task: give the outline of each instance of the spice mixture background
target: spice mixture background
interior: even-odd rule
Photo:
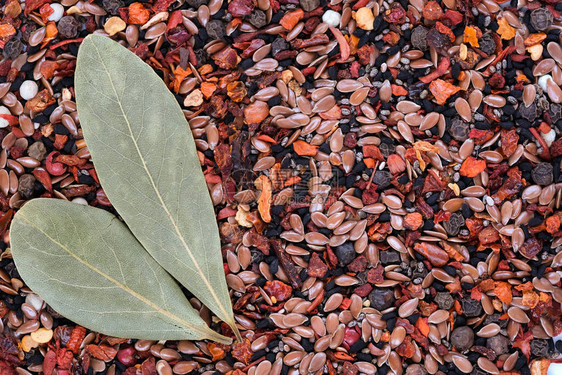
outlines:
[[[562,90],[561,3],[557,0],[332,0],[72,0],[9,0],[1,2],[0,43],[3,57],[0,63],[0,230],[3,235],[0,278],[0,374],[117,374],[138,375],[201,374],[261,375],[296,374],[471,374],[542,375],[562,347],[552,339],[562,332],[562,233],[561,228]],[[246,341],[228,346],[205,342],[154,342],[112,338],[87,331],[60,316],[24,285],[10,258],[9,227],[14,211],[37,196],[70,200],[111,210],[111,205],[99,184],[82,135],[74,101],[73,76],[79,44],[89,32],[108,35],[136,53],[159,74],[180,102],[194,135],[221,232],[225,270],[237,322]],[[203,318],[225,336],[232,333],[194,298],[190,299]]]

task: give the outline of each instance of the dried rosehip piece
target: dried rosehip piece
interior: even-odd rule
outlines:
[[[459,118],[455,118],[451,121],[451,125],[448,130],[449,134],[456,140],[462,142],[468,139],[470,128],[469,123],[466,122]]]
[[[546,8],[537,8],[531,12],[530,21],[532,26],[538,31],[544,31],[548,29],[552,25],[553,21],[553,14]]]
[[[549,163],[540,163],[532,170],[531,174],[533,179],[538,185],[545,186],[550,185],[553,181],[553,166]]]
[[[495,53],[496,49],[496,43],[491,33],[485,33],[479,40],[479,49],[485,53],[489,55]]]
[[[452,214],[449,220],[443,222],[443,226],[449,235],[454,236],[456,236],[460,231],[461,227],[463,227],[465,221],[463,216],[460,212],[456,212]]]
[[[412,30],[411,37],[411,42],[413,47],[422,51],[427,50],[428,46],[427,41],[427,37],[429,30],[425,27],[421,25],[419,25]]]
[[[536,104],[534,102],[529,105],[530,106],[526,106],[522,103],[518,108],[519,114],[525,119],[531,122],[533,122],[540,114]]]
[[[63,16],[59,21],[57,26],[60,36],[68,39],[75,38],[78,34],[79,29],[81,26],[80,22],[76,20],[73,16]]]

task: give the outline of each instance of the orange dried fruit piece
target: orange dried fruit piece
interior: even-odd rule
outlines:
[[[137,24],[142,25],[146,23],[149,19],[150,15],[150,11],[144,7],[143,3],[136,2],[129,5],[128,10],[129,15],[128,19],[128,23],[133,24]]]
[[[505,18],[499,18],[497,21],[499,27],[497,31],[501,38],[505,40],[510,40],[515,37],[516,33],[516,29],[512,27]]]
[[[272,184],[270,179],[264,175],[260,175],[254,183],[257,189],[261,190],[261,193],[258,199],[258,210],[263,221],[268,223],[271,222],[271,215],[270,211],[271,207],[272,189]]]
[[[373,30],[375,17],[371,9],[366,7],[362,7],[356,12],[355,17],[356,22],[358,27],[359,27],[364,30]]]
[[[553,234],[557,232],[560,228],[561,223],[560,218],[556,215],[555,215],[548,217],[546,220],[546,229],[548,233]]]
[[[466,26],[464,32],[464,43],[468,43],[473,47],[479,47],[479,45],[478,38],[482,36],[482,33],[478,28],[470,26]]]
[[[509,283],[501,281],[497,281],[495,285],[494,292],[496,296],[499,300],[508,305],[512,302],[512,298],[513,298],[511,290],[511,287]]]
[[[127,25],[120,17],[115,16],[110,18],[106,21],[104,25],[104,29],[108,34],[108,35],[112,36],[125,29]]]
[[[314,156],[317,154],[318,150],[318,146],[315,146],[308,143],[302,140],[298,140],[293,143],[293,147],[296,153],[301,156]]]
[[[279,22],[281,26],[282,26],[287,30],[292,30],[297,24],[304,16],[304,12],[302,9],[298,9],[294,11],[287,13],[283,16]]]
[[[209,82],[202,82],[200,86],[200,89],[205,99],[209,99],[217,89],[217,85],[215,83]]]
[[[541,32],[539,33],[530,34],[524,41],[524,46],[529,47],[538,44],[545,40],[547,36],[545,33]]]
[[[235,102],[240,102],[243,100],[247,93],[246,88],[243,82],[239,81],[235,81],[227,84],[227,95]]]
[[[269,114],[269,108],[268,104],[262,101],[256,100],[255,102],[247,106],[244,110],[244,117],[246,124],[259,123],[266,119]]]
[[[445,104],[448,98],[456,93],[460,90],[460,87],[455,86],[441,79],[436,79],[430,83],[429,88],[435,98],[437,104],[441,105]]]
[[[483,160],[479,160],[471,156],[469,156],[463,163],[459,171],[462,176],[469,177],[475,177],[486,169],[486,162]]]

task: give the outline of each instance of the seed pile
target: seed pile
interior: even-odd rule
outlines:
[[[457,0],[344,1],[306,0],[98,0],[90,1],[8,0],[3,4],[0,25],[0,141],[0,223],[2,258],[0,263],[1,371],[7,374],[51,373],[56,367],[58,374],[229,374],[233,375],[298,374],[545,374],[551,358],[562,351],[552,338],[561,333],[562,199],[562,89],[561,4],[555,0],[531,1]],[[221,231],[226,279],[231,290],[236,319],[246,341],[227,346],[204,342],[153,342],[104,337],[65,320],[23,284],[9,256],[9,224],[14,212],[27,200],[43,196],[112,209],[99,183],[82,136],[74,99],[73,75],[79,44],[88,33],[101,33],[119,41],[152,66],[176,95],[194,135]],[[225,336],[232,332],[195,299],[190,299],[203,317]]]

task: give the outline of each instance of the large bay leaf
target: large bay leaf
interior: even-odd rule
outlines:
[[[16,213],[11,226],[10,236],[12,253],[17,269],[27,284],[58,312],[69,319],[90,329],[109,335],[120,337],[156,340],[167,339],[206,339],[227,343],[231,340],[211,330],[192,307],[170,275],[148,254],[123,223],[110,213],[100,209],[55,199],[36,199],[27,203]]]
[[[196,296],[222,320],[229,324],[237,334],[222,262],[219,234],[212,204],[196,151],[195,143],[187,122],[174,96],[152,69],[134,54],[109,38],[91,34],[82,42],[78,55],[75,82],[77,105],[84,136],[102,186],[109,199],[141,244],[167,271]]]

